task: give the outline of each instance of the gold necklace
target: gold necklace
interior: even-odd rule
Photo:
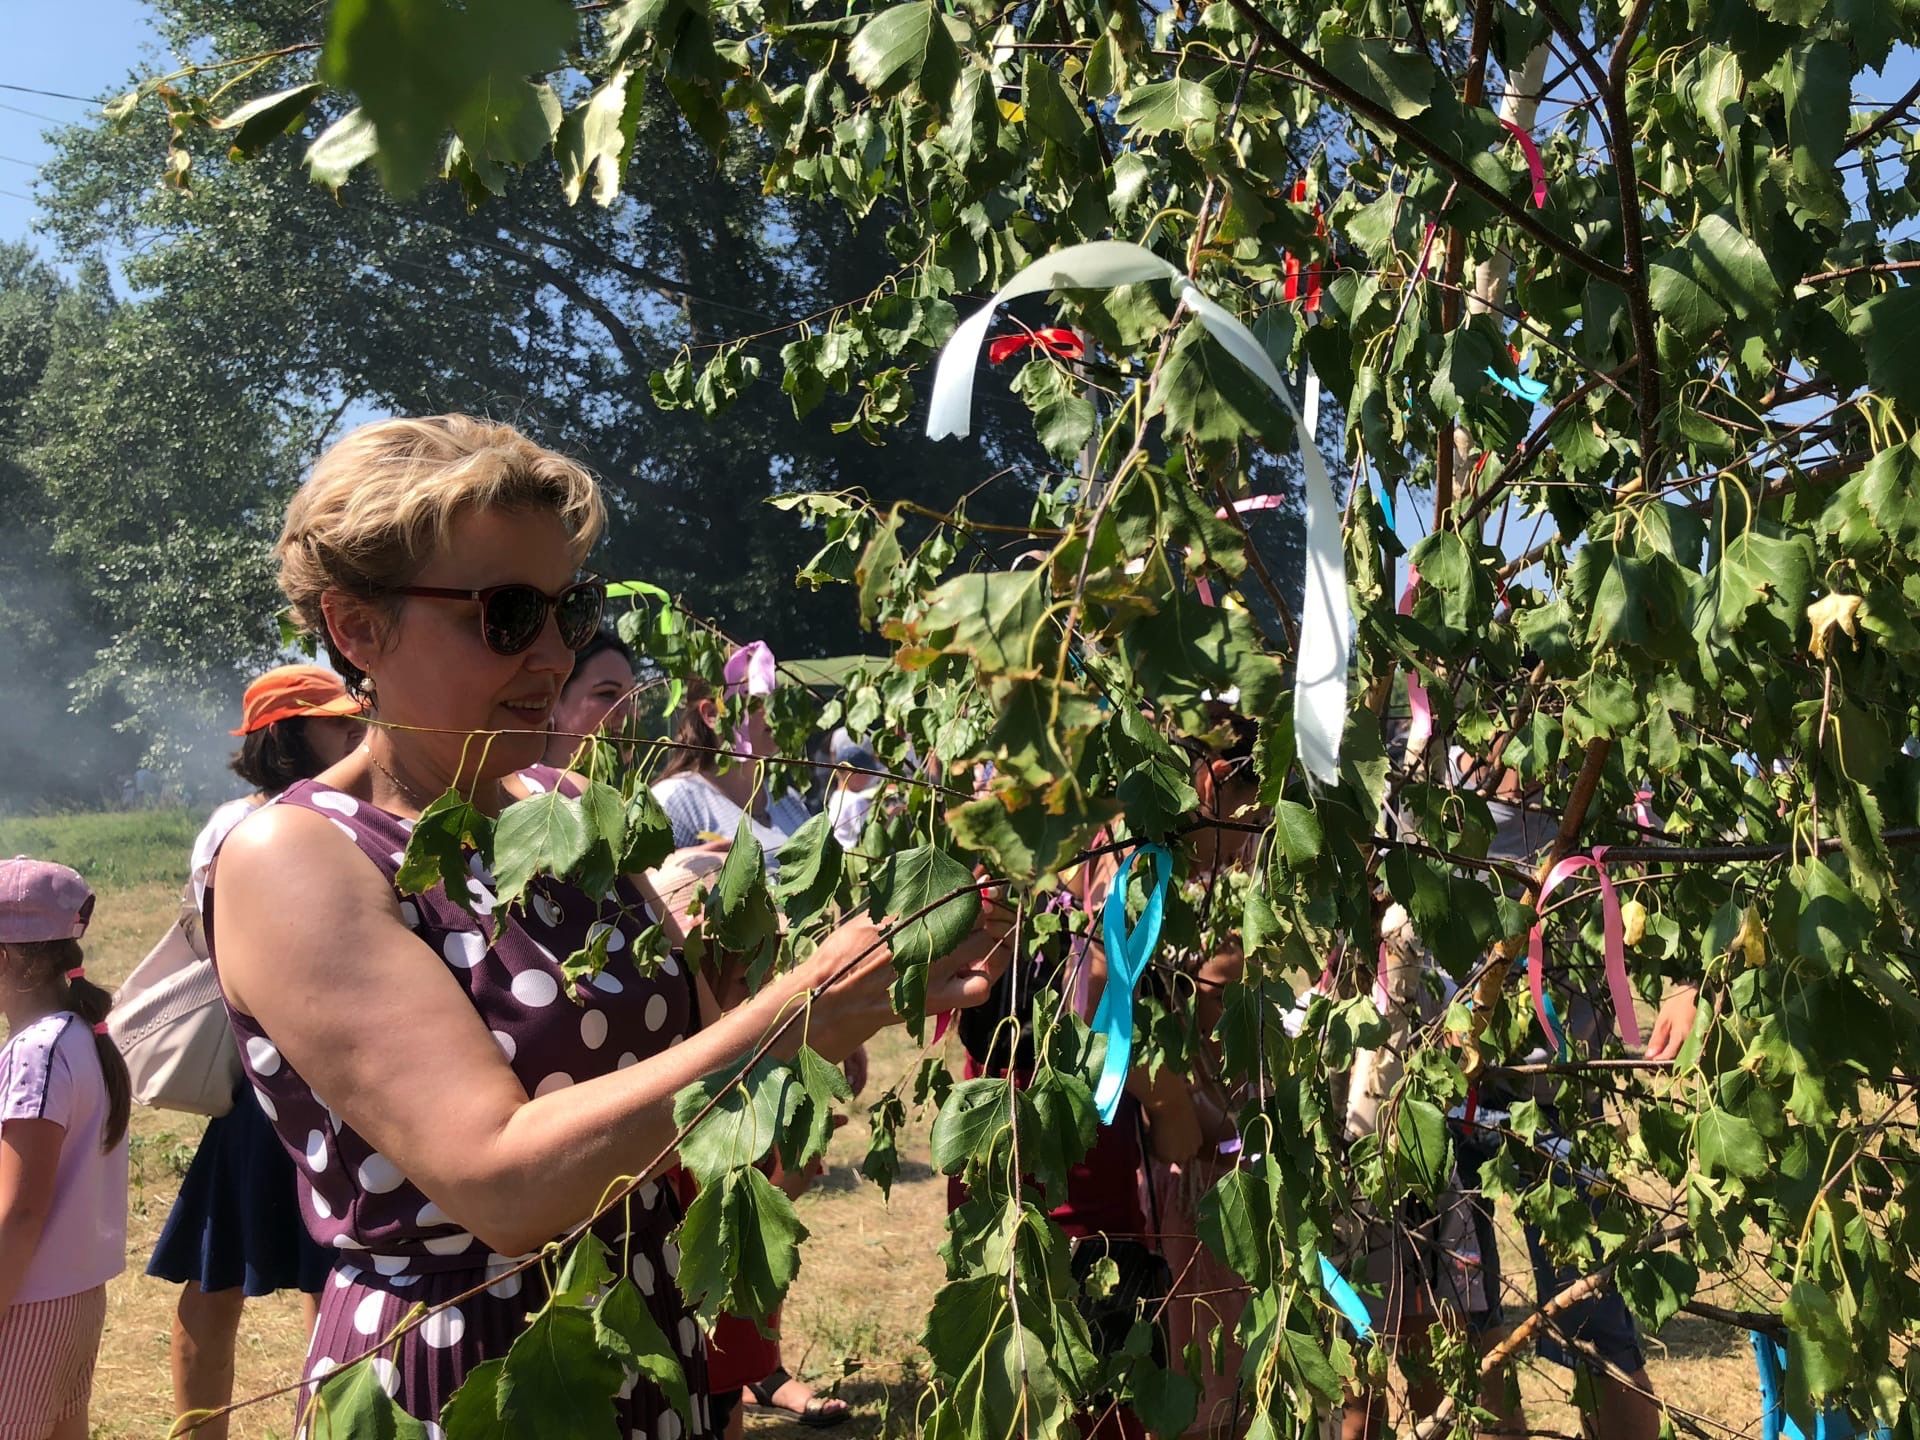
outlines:
[[[361,750],[367,757],[371,765],[401,792],[403,796],[424,811],[429,805],[410,785],[403,781],[378,759],[370,747],[363,743]]]

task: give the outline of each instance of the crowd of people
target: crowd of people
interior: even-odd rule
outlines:
[[[476,857],[463,894],[402,894],[394,883],[414,820],[450,786],[490,816],[527,795],[574,786],[578,736],[628,734],[639,677],[635,655],[603,627],[604,587],[579,575],[607,519],[598,485],[581,467],[501,425],[447,415],[366,425],[328,450],[290,504],[276,554],[292,613],[324,644],[333,668],[281,666],[246,687],[233,767],[248,793],[215,811],[194,844],[180,934],[216,981],[231,1052],[231,1094],[207,1127],[147,1270],[180,1288],[171,1347],[177,1412],[216,1411],[233,1399],[235,1339],[246,1297],[296,1289],[308,1298],[307,1382],[365,1355],[422,1305],[429,1319],[382,1348],[383,1381],[405,1411],[431,1421],[473,1368],[506,1352],[530,1308],[518,1262],[592,1213],[603,1194],[672,1141],[676,1092],[747,1055],[803,989],[816,989],[807,1043],[864,1084],[867,1041],[895,1023],[890,956],[872,919],[849,917],[806,958],[754,989],[741,966],[636,963],[648,927],[682,933],[689,902],[745,822],[768,858],[822,804],[843,843],[856,847],[889,785],[870,745],[841,730],[828,740],[834,778],[813,803],[727,756],[773,753],[763,695],[744,681],[688,689],[654,793],[672,824],[675,855],[653,875],[622,876],[602,895],[542,876],[513,925],[495,924],[495,881]],[[59,864],[22,857],[0,865],[0,1001],[9,1025],[0,1082],[0,1440],[84,1437],[107,1281],[125,1266],[128,1108],[138,1087],[108,1029],[109,995],[85,978],[81,944],[95,901],[83,878]],[[1090,1313],[1097,1340],[1118,1346],[1146,1300],[1161,1314],[1163,1354],[1205,1356],[1196,1433],[1230,1435],[1246,1428],[1232,1345],[1239,1282],[1195,1242],[1198,1200],[1237,1159],[1236,1095],[1212,1034],[1245,961],[1230,939],[1186,960],[1184,994],[1200,1039],[1192,1071],[1137,1066],[1054,1212],[1083,1273],[1109,1259],[1120,1279]],[[677,1289],[674,1232],[692,1183],[680,1171],[594,1223],[678,1348],[695,1398],[691,1426],[644,1380],[618,1397],[623,1435],[738,1435],[745,1405],[824,1428],[849,1418],[845,1400],[817,1394],[783,1366],[778,1320],[725,1317],[704,1335]],[[1090,1020],[1108,977],[1097,935],[1011,957],[1007,909],[988,903],[974,929],[928,977],[927,1013],[955,1011],[965,1073],[1030,1082],[1037,1061],[1021,996],[1052,983]],[[1376,1333],[1412,1347],[1435,1315],[1423,1300],[1442,1293],[1477,1331],[1498,1326],[1503,1288],[1467,1145],[1456,1213],[1380,1217],[1346,1238],[1348,1267],[1367,1276]],[[1595,1370],[1610,1436],[1654,1436],[1660,1417],[1629,1316],[1609,1296],[1561,1314],[1546,1357]],[[1217,743],[1192,754],[1200,817],[1259,822],[1251,724],[1220,706]],[[1249,833],[1201,827],[1187,841],[1186,870],[1204,879],[1247,864]],[[1095,914],[1120,863],[1104,852],[1063,877],[1065,892]],[[572,1005],[559,963],[601,933],[608,963]],[[1145,1433],[1127,1408],[1109,1405],[1082,1428],[1110,1439]],[[1664,1010],[1652,1053],[1677,1052],[1690,996]],[[1375,1397],[1353,1396],[1345,1435],[1381,1433]],[[1408,994],[1435,981],[1401,926]],[[1566,1280],[1536,1244],[1539,1299]],[[815,1178],[768,1161],[772,1180],[797,1195]],[[1357,1069],[1348,1128],[1370,1123]],[[1450,1235],[1424,1251],[1401,1236]]]

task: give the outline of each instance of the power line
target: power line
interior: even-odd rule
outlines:
[[[40,162],[34,162],[10,155],[0,154],[0,161],[17,164],[36,171],[41,168]]]
[[[0,188],[0,195],[25,201],[32,204],[37,204],[35,197],[16,191]]]
[[[0,82],[0,90],[11,91],[33,95],[66,100],[92,105],[105,103],[102,99],[95,97],[87,97],[4,82]]]
[[[49,115],[0,102],[0,110],[5,110],[58,125],[71,123]]]

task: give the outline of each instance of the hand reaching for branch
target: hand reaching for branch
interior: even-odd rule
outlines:
[[[1659,1061],[1671,1061],[1678,1055],[1693,1027],[1699,994],[1697,986],[1685,985],[1677,988],[1660,1007],[1645,1050],[1645,1059]]]

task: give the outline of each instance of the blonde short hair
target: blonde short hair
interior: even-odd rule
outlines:
[[[383,420],[357,428],[328,449],[290,502],[275,553],[280,561],[279,583],[302,627],[325,640],[337,668],[355,686],[365,679],[334,647],[320,602],[329,589],[375,603],[388,603],[395,588],[409,584],[445,540],[456,519],[471,510],[498,508],[548,512],[558,517],[567,531],[576,565],[584,561],[606,525],[606,509],[597,481],[582,465],[534,443],[513,427],[459,414]]]

